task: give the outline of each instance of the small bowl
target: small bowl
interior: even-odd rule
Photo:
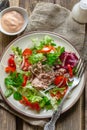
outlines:
[[[22,15],[24,19],[24,23],[22,27],[19,31],[15,32],[9,32],[5,31],[1,24],[1,20],[0,23],[0,31],[5,34],[8,35],[12,35],[10,36],[19,34],[24,31],[28,23],[28,18],[29,20],[28,15],[25,9],[20,7],[9,7],[0,12],[0,20],[4,14],[11,11],[16,11]]]

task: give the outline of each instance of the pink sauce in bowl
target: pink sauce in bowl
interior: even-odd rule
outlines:
[[[4,30],[11,33],[17,32],[23,27],[24,23],[24,18],[23,17],[19,12],[15,11],[10,11],[6,13],[2,16],[1,20],[1,24]]]

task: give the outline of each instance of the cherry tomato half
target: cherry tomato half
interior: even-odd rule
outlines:
[[[61,76],[58,76],[55,78],[54,83],[55,85],[59,85],[62,82],[62,84],[60,85],[60,88],[61,86],[65,86],[68,80],[69,79],[61,75]],[[63,81],[63,82],[62,81]]]
[[[32,54],[32,50],[31,50],[28,48],[27,48],[23,51],[22,55],[24,56],[28,56]]]
[[[27,97],[23,96],[23,98],[24,99],[20,100],[20,103],[30,107],[32,109],[38,111],[40,110],[40,106],[38,102],[32,103],[29,101],[28,101]]]
[[[23,87],[26,86],[27,80],[28,80],[28,76],[24,75],[23,76],[23,81],[22,85]]]
[[[16,65],[14,60],[14,56],[13,55],[9,57],[11,58],[8,59],[8,66],[16,68]]]
[[[16,68],[8,66],[8,67],[5,68],[5,72],[8,73],[13,72],[17,69]]]
[[[70,77],[73,77],[73,70],[70,64],[67,65]]]

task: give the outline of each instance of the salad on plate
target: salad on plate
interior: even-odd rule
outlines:
[[[4,81],[6,88],[5,94],[6,98],[13,96],[14,99],[23,105],[34,111],[39,112],[42,110],[53,110],[57,108],[65,94],[68,88],[72,83],[68,78],[72,77],[76,75],[76,67],[78,62],[78,58],[75,53],[71,52],[67,52],[65,47],[59,46],[55,43],[55,42],[50,36],[46,35],[40,40],[37,39],[39,38],[33,39],[32,40],[34,46],[30,48],[28,47],[23,50],[17,46],[13,46],[12,49],[12,54],[10,54],[7,63],[8,64],[5,68],[5,72],[7,73],[7,76]],[[52,85],[54,88],[47,91],[44,91]]]

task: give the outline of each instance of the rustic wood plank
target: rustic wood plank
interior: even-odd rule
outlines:
[[[85,130],[87,130],[87,81],[86,79],[85,93]],[[85,40],[85,44],[86,48],[85,46],[86,52],[86,57],[87,55],[87,23],[86,25],[86,30],[85,28],[86,34],[85,33],[86,38]],[[87,74],[87,68],[86,70],[86,76]],[[87,60],[87,59],[86,58],[86,60]],[[87,76],[86,78],[87,79]]]
[[[37,130],[37,127],[36,126],[32,126],[28,124],[25,122],[23,122],[23,130]]]
[[[19,0],[9,0],[10,4],[10,6],[19,6]]]
[[[16,130],[16,126],[15,117],[13,115],[1,108],[0,109],[0,130]]]
[[[57,122],[56,126],[56,130],[84,130],[84,123],[83,126],[81,120],[83,120],[82,116],[81,112],[82,114],[82,110],[84,102],[83,103],[84,98],[82,94],[80,101],[81,101],[81,106],[79,111],[79,101],[69,110],[65,113],[61,115],[61,116]],[[78,117],[79,114],[79,119]]]
[[[25,0],[19,0],[19,6],[25,8]],[[27,0],[27,1],[28,1],[29,0]],[[29,3],[28,4],[29,6]]]
[[[55,3],[57,3],[61,5],[62,6],[66,7],[66,8],[71,10],[74,5],[78,2],[80,1],[78,0],[55,0]]]
[[[23,130],[23,120],[18,117],[16,117],[16,130]]]
[[[8,36],[4,34],[0,33],[1,42],[2,50],[3,52],[5,48],[13,39],[14,39],[18,36]]]

